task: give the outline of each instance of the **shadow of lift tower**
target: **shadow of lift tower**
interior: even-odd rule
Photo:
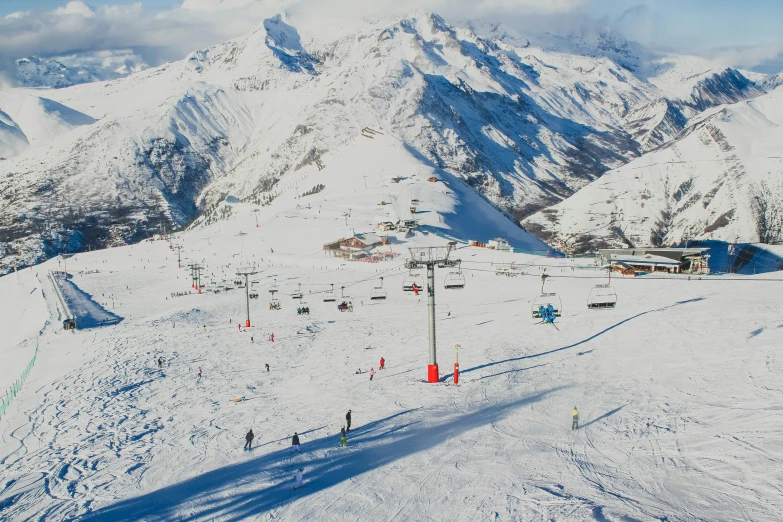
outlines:
[[[409,248],[411,259],[405,263],[405,267],[410,270],[427,268],[427,276],[428,312],[429,334],[429,348],[428,383],[439,383],[439,375],[436,352],[435,302],[435,267],[444,268],[458,266],[460,259],[449,259],[453,245],[439,247],[419,247]]]

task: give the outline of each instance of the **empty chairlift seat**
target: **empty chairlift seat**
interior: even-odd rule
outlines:
[[[607,283],[602,285],[597,285],[591,290],[587,300],[587,305],[588,309],[615,309],[617,302],[617,296],[613,287]]]
[[[371,290],[370,297],[371,300],[385,300],[387,296],[387,291],[383,287],[383,277],[381,277],[380,280],[381,281],[380,286],[375,287]]]
[[[465,279],[464,274],[460,271],[448,273],[444,281],[444,289],[461,289],[465,287]]]

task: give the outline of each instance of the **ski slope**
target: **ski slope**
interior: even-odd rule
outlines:
[[[193,294],[187,269],[177,269],[177,256],[163,240],[75,255],[68,260],[69,282],[88,303],[122,318],[116,326],[89,325],[72,333],[61,330],[55,316],[41,334],[38,360],[23,390],[0,422],[0,517],[4,520],[613,520],[777,520],[783,508],[783,421],[780,346],[783,336],[781,275],[686,278],[612,278],[620,300],[615,311],[589,311],[585,302],[591,287],[606,280],[591,260],[565,260],[458,245],[453,255],[461,259],[467,283],[464,290],[443,290],[446,269],[437,270],[436,307],[441,383],[426,384],[427,346],[426,299],[401,292],[407,247],[446,244],[446,237],[485,240],[505,234],[518,249],[536,249],[534,239],[481,201],[468,201],[458,181],[427,183],[431,174],[390,139],[360,137],[325,159],[326,169],[303,168],[268,207],[233,203],[230,218],[176,234],[185,260],[204,264],[203,283],[233,281],[238,264],[253,263],[258,269],[247,332],[236,328],[245,315],[244,289]],[[412,237],[393,235],[391,249],[401,256],[381,263],[348,262],[323,256],[322,244],[368,230],[419,198],[423,228]],[[547,290],[561,295],[564,310],[555,327],[536,325],[529,312],[546,268]],[[331,286],[353,298],[354,311],[342,313],[322,299]],[[33,276],[59,267],[53,259],[21,274],[22,294],[42,284]],[[347,167],[368,156],[389,170],[356,177]],[[298,317],[292,294],[300,284],[312,314]],[[347,448],[337,447],[346,410],[354,412]],[[388,299],[372,302],[368,296],[383,275]],[[498,263],[514,262],[519,277],[496,277]],[[456,344],[461,344],[459,386],[450,378]],[[282,310],[270,311],[268,290],[276,284]],[[301,434],[302,454],[288,454],[293,432]],[[305,489],[293,491],[293,475],[304,466]],[[382,357],[387,363],[371,383],[367,371]],[[581,411],[582,429],[570,430],[572,407]],[[241,450],[249,427],[257,435],[252,451]],[[314,195],[296,198],[319,182],[327,188]],[[16,283],[12,274],[0,279],[3,289]],[[50,311],[54,293],[44,285]]]

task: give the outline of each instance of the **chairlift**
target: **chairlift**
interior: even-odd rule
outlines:
[[[587,299],[587,305],[588,309],[613,309],[616,307],[617,299],[616,293],[612,285],[608,284],[599,284],[592,288]]]
[[[304,301],[300,301],[299,305],[297,308],[297,314],[300,315],[308,315],[309,317],[310,311],[310,307],[308,303]]]
[[[380,286],[375,287],[371,290],[370,297],[371,300],[385,300],[387,296],[387,291],[383,287],[383,277],[380,277]]]
[[[276,283],[276,279],[274,279],[274,282],[272,286],[270,287],[269,292],[272,296],[273,298],[276,292],[278,292],[278,288]]]
[[[461,270],[458,266],[458,270],[455,272],[449,272],[446,276],[444,283],[444,289],[461,289],[465,287],[465,279],[464,275]]]
[[[561,316],[562,308],[561,300],[557,293],[542,293],[540,296],[536,297],[531,308],[531,313],[533,318],[541,318],[542,316],[540,312],[541,306],[545,309],[551,305],[553,307],[555,315],[559,318]]]
[[[334,284],[331,284],[331,290],[326,292],[324,295],[323,302],[335,302],[336,300],[336,295],[334,292]]]
[[[294,299],[299,299],[300,301],[303,297],[303,295],[301,291],[301,283],[299,283],[299,287],[298,290],[293,293],[291,297]]]
[[[269,309],[272,310],[281,310],[280,300],[273,298],[270,301]]]
[[[414,284],[420,291],[423,287],[423,278],[421,273],[416,273],[411,270],[404,280],[402,289],[406,292],[412,292]]]
[[[337,307],[340,312],[353,312],[353,305],[352,300],[350,296],[345,296],[344,291],[345,287],[343,285],[341,288],[341,294],[340,303]]]

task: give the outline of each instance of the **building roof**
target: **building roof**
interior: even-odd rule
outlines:
[[[656,265],[679,266],[679,261],[661,256],[648,254],[646,255],[635,255],[611,254],[610,259],[613,262],[623,263],[629,265]]]
[[[619,255],[628,256],[644,256],[649,255],[661,257],[680,262],[689,257],[703,255],[711,249],[705,247],[691,248],[649,247],[651,248],[632,248],[600,249],[599,252],[604,259],[615,259],[611,256]]]
[[[377,244],[381,244],[382,242],[381,238],[376,234],[372,232],[357,234],[354,237],[369,246]]]

